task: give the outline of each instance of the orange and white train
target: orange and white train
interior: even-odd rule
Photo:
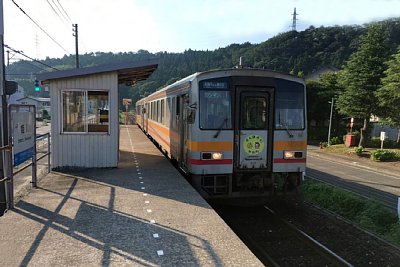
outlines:
[[[287,192],[295,190],[300,186],[304,176],[306,165],[307,133],[306,124],[306,89],[303,79],[286,74],[266,70],[237,68],[196,73],[172,84],[136,102],[137,124],[159,147],[167,156],[176,161],[179,167],[187,174],[195,188],[206,198],[224,198],[266,196],[280,192]]]

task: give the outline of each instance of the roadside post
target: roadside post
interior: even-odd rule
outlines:
[[[381,146],[381,151],[383,149],[383,145],[384,141],[387,137],[386,132],[380,132],[380,136]]]

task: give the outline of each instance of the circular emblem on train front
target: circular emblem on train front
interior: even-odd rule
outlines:
[[[243,146],[244,150],[247,154],[254,155],[260,154],[264,149],[265,145],[264,141],[262,137],[258,135],[251,135],[247,137],[246,137],[243,143]]]

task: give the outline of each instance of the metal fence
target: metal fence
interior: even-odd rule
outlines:
[[[8,146],[0,147],[0,152],[3,153],[4,165],[7,166],[6,170],[9,170],[4,175],[5,177],[0,180],[0,183],[5,183],[6,205],[6,210],[12,209],[14,206],[14,186],[13,184],[14,180],[14,176],[20,173],[26,169],[32,167],[31,173],[32,177],[31,181],[32,187],[37,188],[37,162],[42,159],[48,156],[48,171],[49,173],[51,168],[50,163],[51,146],[50,133],[45,133],[47,134],[37,135],[35,139],[34,150],[31,162],[25,164],[17,170],[15,172],[13,165],[13,153],[12,146]],[[47,139],[47,151],[37,150],[38,141],[44,140]],[[38,153],[40,155],[38,158]]]

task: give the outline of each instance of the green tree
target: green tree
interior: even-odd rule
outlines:
[[[382,80],[382,87],[377,90],[376,94],[379,104],[380,109],[377,114],[384,119],[384,121],[393,126],[400,127],[400,47],[398,51],[387,63],[388,68],[385,72],[386,76]],[[397,142],[399,142],[400,133],[399,136]]]
[[[312,81],[310,80],[306,82],[307,90],[307,104],[309,132],[309,136],[315,140],[324,140],[327,136],[328,127],[325,126],[325,122],[330,118],[330,108],[331,106],[329,102],[334,98],[336,99],[343,89],[338,82],[338,72],[328,72],[320,75],[317,81]],[[333,131],[333,136],[339,136],[340,132],[340,116],[334,109],[332,121],[337,123],[333,125],[332,133]],[[314,123],[310,124],[312,120]]]
[[[385,62],[388,56],[389,49],[388,38],[389,38],[387,30],[381,24],[371,24],[368,29],[367,33],[361,39],[361,44],[358,50],[354,53],[347,62],[340,76],[340,82],[345,89],[338,99],[337,104],[340,113],[350,116],[363,119],[364,124],[361,130],[361,136],[359,145],[364,147],[369,135],[370,128],[369,121],[371,115],[379,113],[375,92],[381,85],[381,79],[384,75],[386,67]]]

